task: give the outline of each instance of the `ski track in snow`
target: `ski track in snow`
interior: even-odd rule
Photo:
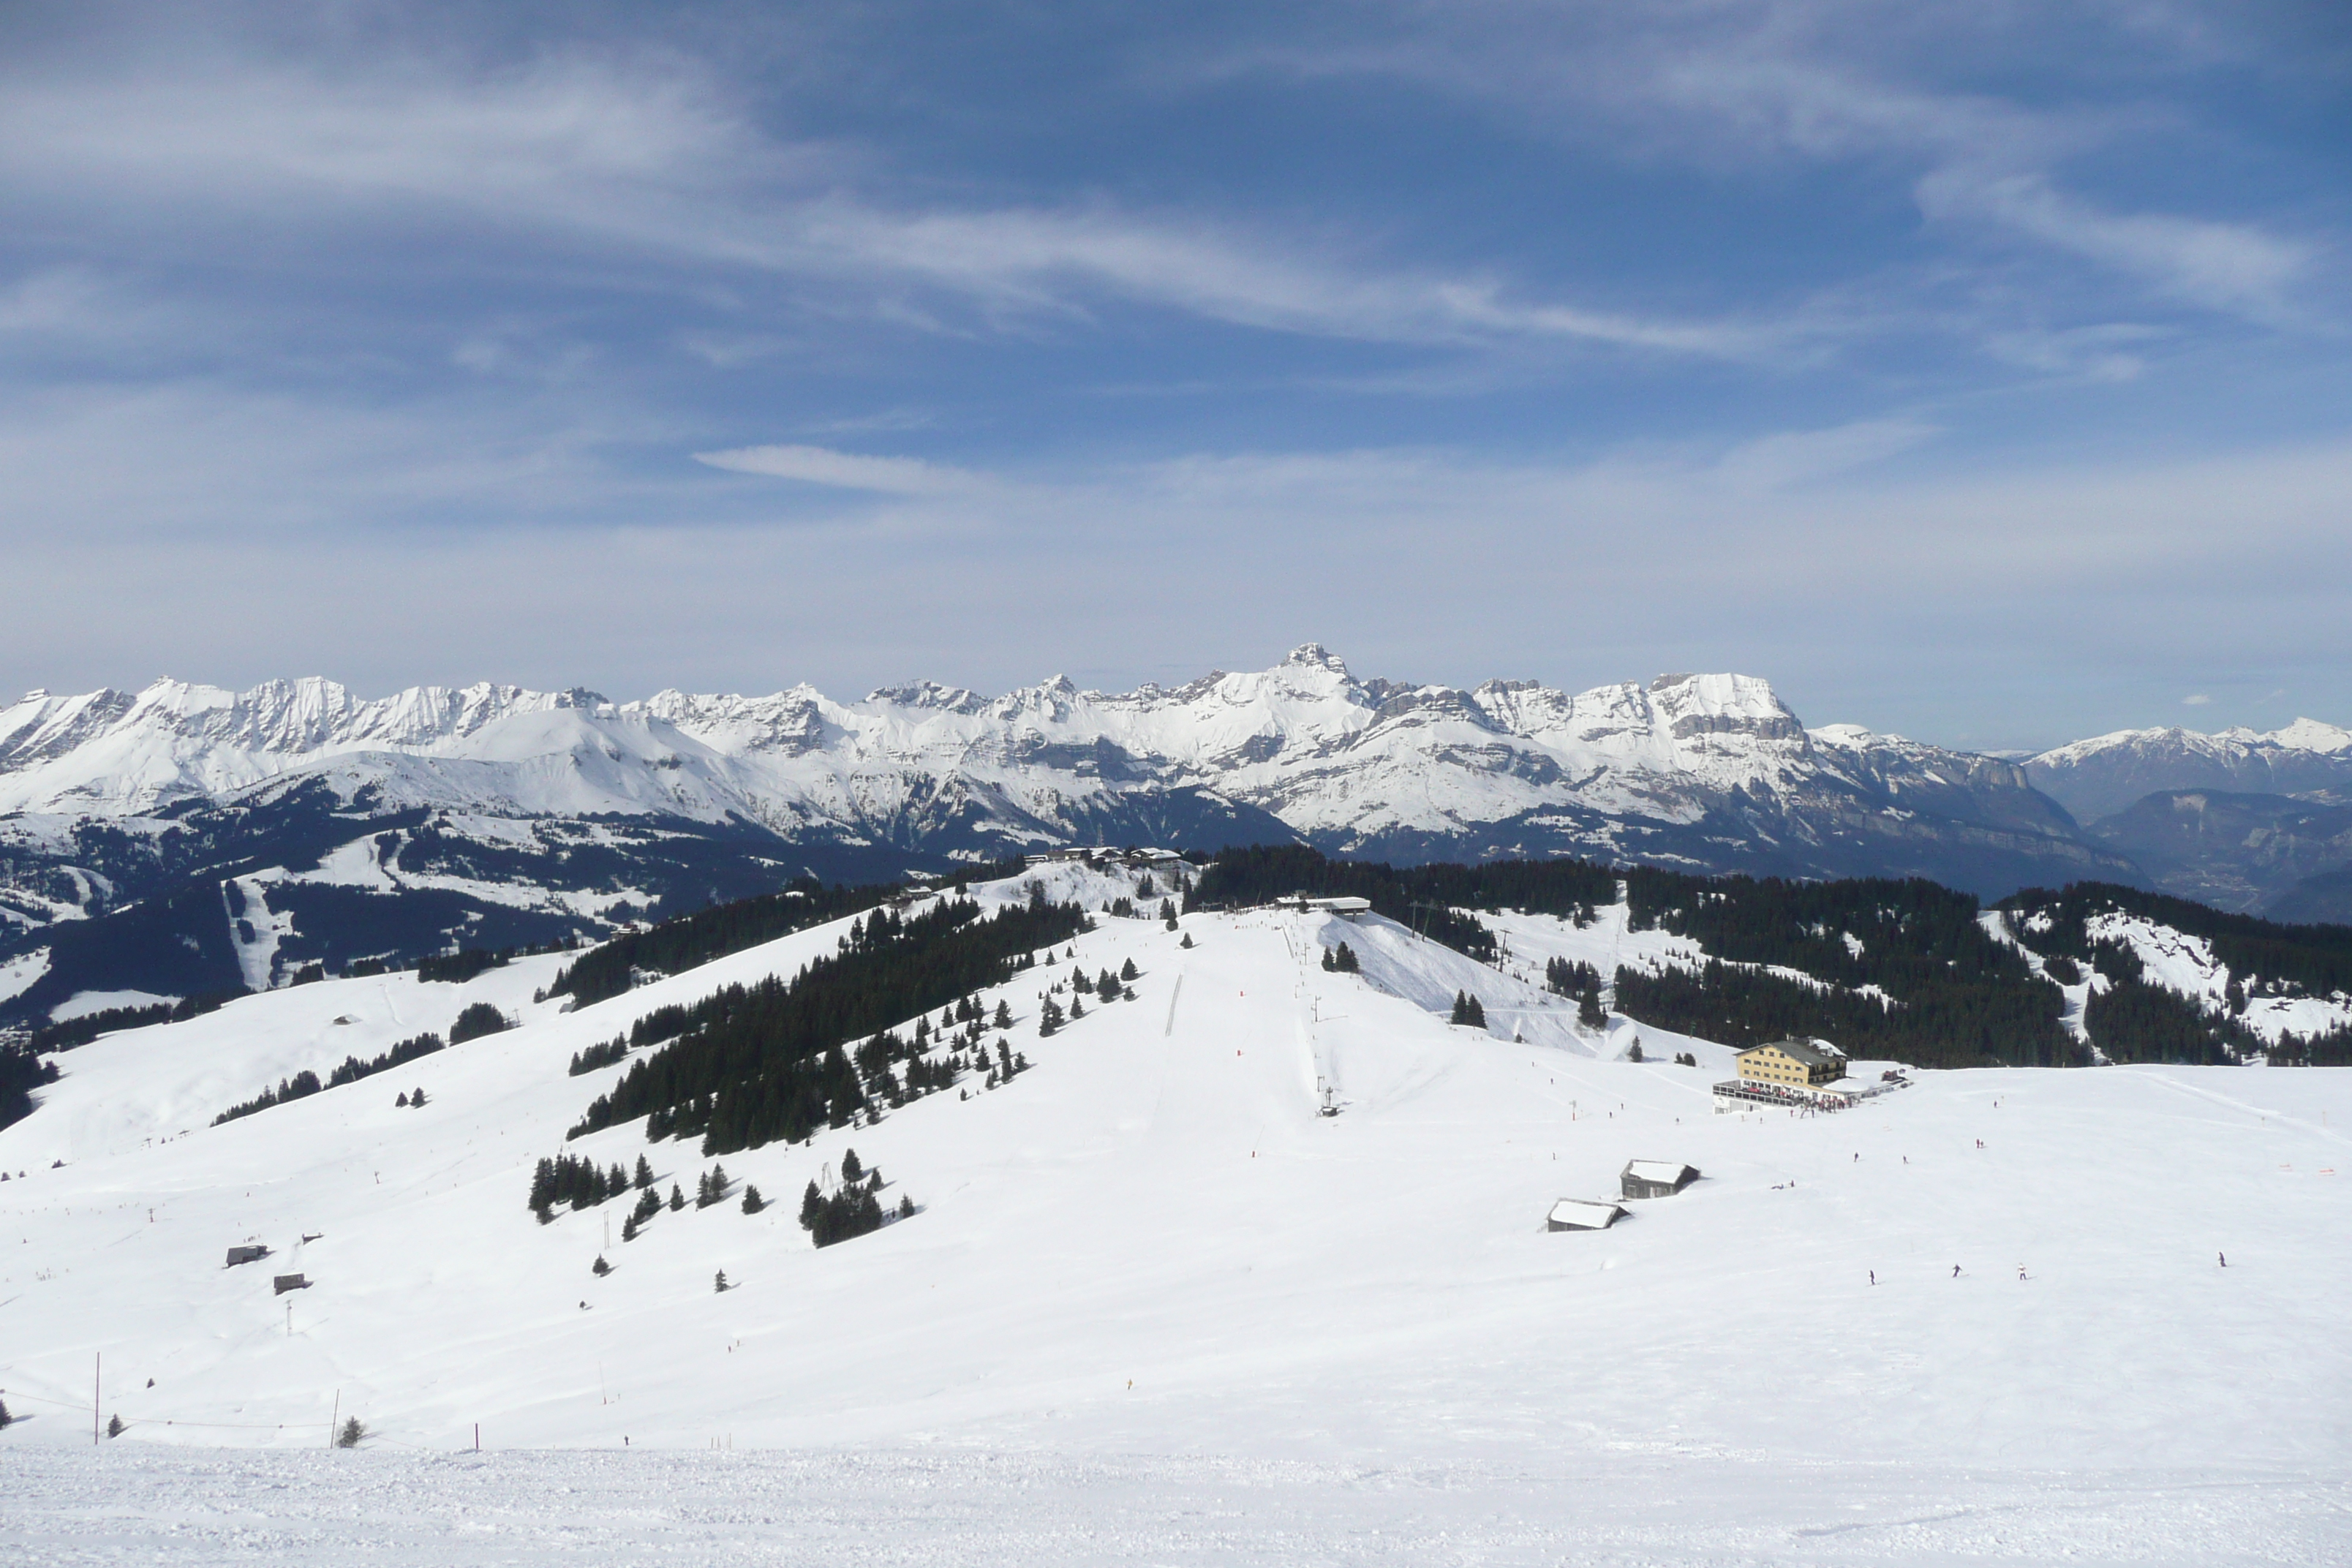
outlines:
[[[1839,1116],[1714,1115],[1708,1092],[1729,1052],[1618,1020],[1598,1038],[1573,1029],[1574,1005],[1380,921],[1259,912],[1184,917],[1191,951],[1155,920],[1110,920],[1070,944],[1089,976],[1134,959],[1138,1003],[1102,1004],[1049,1040],[1034,1035],[1040,991],[1071,973],[1066,946],[998,988],[1034,1069],[998,1091],[929,1096],[866,1126],[722,1158],[774,1206],[664,1213],[623,1247],[620,1202],[535,1225],[522,1205],[532,1162],[567,1148],[691,1187],[709,1159],[625,1125],[567,1145],[562,1131],[622,1068],[569,1078],[569,1058],[643,1013],[829,953],[846,921],[812,929],[572,1013],[531,999],[565,960],[530,958],[455,986],[395,974],[283,990],[67,1052],[38,1111],[1,1133],[0,1268],[0,1395],[22,1420],[0,1435],[0,1550],[25,1563],[2312,1563],[2352,1560],[2352,1360],[2340,1306],[2352,1291],[2351,1070],[2168,1068],[1938,1072]],[[523,1026],[216,1129],[212,1115],[292,1072],[374,1052],[488,1000]],[[797,1229],[794,1197],[852,1146],[921,1213],[821,1253]],[[1706,1179],[1599,1234],[1546,1234],[1552,1200],[1608,1194],[1629,1157],[1689,1160]],[[1601,963],[1641,934],[1510,917],[1514,972],[1556,952]],[[1058,866],[1034,879],[1096,909],[1126,881]],[[125,1436],[90,1449],[92,1356]],[[335,1412],[367,1422],[370,1448],[320,1452]],[[1486,1001],[1486,1031],[1444,1024],[1457,988]],[[1363,975],[1323,972],[1318,950],[1348,940]],[[274,1257],[225,1269],[222,1248],[252,1238]],[[973,889],[989,904],[1025,898],[1025,879]],[[270,1274],[298,1270],[312,1287],[275,1298]],[[1318,1116],[1318,1075],[1332,1081],[1340,1114]]]

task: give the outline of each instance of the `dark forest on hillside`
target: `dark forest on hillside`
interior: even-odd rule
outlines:
[[[1309,847],[1228,849],[1203,874],[1191,907],[1240,907],[1295,892],[1366,897],[1378,912],[1485,962],[1496,956],[1493,934],[1468,911],[1516,910],[1589,923],[1596,908],[1624,899],[1633,929],[1662,929],[1696,941],[1715,962],[1699,970],[1619,969],[1615,1008],[1636,1021],[1737,1046],[1790,1035],[1826,1037],[1856,1057],[1893,1058],[1926,1067],[2082,1065],[2093,1058],[2062,1026],[2063,994],[2021,952],[2096,967],[2104,982],[2086,1011],[2085,1026],[2100,1052],[2115,1061],[2210,1062],[2260,1054],[2279,1064],[2352,1062],[2352,1029],[2268,1047],[2235,1017],[2244,996],[2352,993],[2352,927],[2281,925],[2130,889],[2094,884],[2020,893],[1998,905],[2013,942],[1988,930],[1977,898],[1920,879],[1810,881],[1695,875],[1561,860],[1401,867],[1329,860]],[[2085,921],[2109,911],[2129,912],[2210,942],[2216,958],[2246,980],[2229,1007],[2211,1007],[2145,982],[2128,951],[2088,940]],[[1763,972],[1759,966],[1796,971],[1819,984]]]
[[[549,988],[549,994],[571,994],[582,1006],[628,991],[637,973],[673,974],[780,937],[878,906],[908,890],[905,884],[824,885],[813,877],[794,879],[782,891],[730,902],[666,921],[646,931],[625,934],[602,943],[562,972]],[[1020,865],[975,866],[953,885],[961,893],[966,880],[986,880],[1016,873]]]
[[[1089,928],[1088,917],[1075,904],[1051,904],[1033,888],[1033,900],[984,919],[971,900],[948,899],[910,918],[879,908],[855,923],[835,954],[812,961],[787,982],[774,976],[753,986],[730,985],[694,1005],[649,1016],[632,1044],[674,1035],[669,1043],[635,1062],[612,1089],[592,1103],[573,1137],[645,1115],[649,1137],[702,1135],[705,1153],[725,1153],[777,1141],[801,1141],[821,1127],[847,1125],[869,1109],[868,1084],[891,1065],[887,1060],[855,1061],[845,1047],[1007,979],[1043,949]]]

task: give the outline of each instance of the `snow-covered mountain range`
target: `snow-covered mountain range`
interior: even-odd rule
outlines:
[[[63,1003],[69,969],[83,992],[184,995],[218,984],[266,984],[310,962],[596,934],[653,905],[673,909],[773,888],[794,874],[872,879],[1072,842],[1151,843],[1195,848],[1299,838],[1333,853],[1403,861],[1553,856],[1791,876],[1918,875],[1987,894],[2088,879],[2139,879],[2129,850],[2083,832],[2062,802],[2101,802],[2113,779],[2158,777],[2161,745],[2201,757],[2260,758],[2273,786],[2352,777],[2352,736],[2308,722],[2267,737],[2112,736],[2015,764],[1838,724],[1809,729],[1762,679],[1732,674],[1668,675],[1571,693],[1529,681],[1494,680],[1468,689],[1358,677],[1321,646],[1304,646],[1274,668],[1113,694],[1056,679],[993,698],[925,681],[842,703],[803,685],[761,697],[662,692],[639,702],[485,684],[362,700],[325,679],[266,683],[244,693],[163,679],[137,693],[32,694],[0,712],[0,1005]]]
[[[324,679],[269,683],[243,693],[163,680],[141,692],[29,697],[0,714],[0,813],[142,819],[306,778],[379,811],[417,806],[513,816],[659,816],[705,824],[755,823],[789,842],[872,844],[962,858],[1066,841],[1154,802],[1190,795],[1214,832],[1290,833],[1339,850],[1409,858],[1515,851],[1654,854],[1720,816],[1785,815],[1796,832],[1776,853],[1794,862],[1852,857],[1839,837],[1919,838],[1923,819],[1966,824],[2023,855],[2081,855],[2067,824],[2012,766],[1840,726],[1809,731],[1763,679],[1734,675],[1667,676],[1571,694],[1530,682],[1492,681],[1470,690],[1356,679],[1338,658],[1310,644],[1274,668],[1118,694],[1082,691],[1062,678],[992,699],[929,683],[876,691],[860,703],[839,703],[805,686],[758,698],[665,693],[619,705],[585,691],[422,688],[367,701]],[[1725,857],[1721,846],[1688,853],[1698,863]],[[1760,844],[1734,858],[1774,857]]]
[[[2085,824],[2122,812],[2152,793],[2196,789],[2294,797],[2326,804],[2352,804],[2352,731],[2305,718],[2273,731],[2260,732],[2241,727],[2209,734],[2175,727],[2123,731],[2070,743],[2033,756],[2023,764],[2031,781]]]

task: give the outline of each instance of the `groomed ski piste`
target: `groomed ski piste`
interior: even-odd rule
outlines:
[[[570,1011],[535,1000],[563,960],[528,958],[457,986],[397,975],[301,985],[75,1049],[36,1113],[0,1134],[0,1549],[20,1563],[2319,1563],[2351,1559],[2352,1073],[2251,1068],[1934,1072],[1840,1114],[1715,1113],[1730,1052],[1620,1019],[1593,1034],[1528,980],[1553,952],[1608,968],[1655,934],[1505,916],[1506,975],[1381,920],[1269,910],[1112,919],[997,989],[1031,1068],[992,1090],[974,1080],[803,1143],[724,1155],[730,1199],[659,1215],[625,1245],[625,1198],[538,1224],[524,1204],[535,1162],[565,1152],[653,1169],[690,1194],[714,1160],[630,1122],[566,1144],[563,1132],[625,1068],[569,1077],[568,1061],[646,1013],[833,952],[845,920]],[[487,999],[520,1026],[219,1127],[213,1117],[295,1072],[373,1056]],[[821,1250],[796,1222],[803,1187],[835,1181],[851,1148],[913,1216]],[[1705,1178],[1599,1232],[1548,1232],[1555,1199],[1612,1197],[1629,1158],[1690,1163]],[[1133,960],[1133,993],[1040,1039],[1041,990]],[[1129,881],[1055,866],[1046,889],[1097,908]],[[356,1415],[370,1434],[356,1452],[327,1448],[331,1423]],[[1484,1031],[1445,1023],[1457,990],[1481,998]],[[985,901],[1025,898],[1019,879],[973,889]],[[251,1242],[271,1257],[225,1268],[226,1248]],[[1362,973],[1320,967],[1346,940]]]

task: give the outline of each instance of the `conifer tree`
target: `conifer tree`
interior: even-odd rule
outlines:
[[[1179,923],[1176,910],[1171,900],[1163,898],[1160,909],[1160,918],[1165,928],[1171,931],[1178,929]]]
[[[592,1266],[592,1272],[600,1278],[609,1274],[612,1270],[612,1267],[604,1256],[599,1254]],[[627,1222],[625,1220],[625,1234],[624,1240],[627,1239]]]
[[[1117,1000],[1119,993],[1119,979],[1107,968],[1102,973],[1097,985],[1097,994],[1104,1004]]]
[[[672,1193],[668,1201],[668,1206],[672,1212],[680,1212],[685,1208],[686,1203],[680,1187],[674,1182]]]
[[[1336,956],[1331,949],[1324,949],[1320,962],[1320,967],[1327,972],[1335,972],[1337,967]]]
[[[1038,1032],[1041,1037],[1049,1037],[1060,1028],[1064,1021],[1064,1016],[1061,1007],[1048,995],[1040,1009]]]
[[[642,1152],[637,1158],[633,1184],[639,1189],[650,1189],[654,1182],[654,1174],[647,1159]]]
[[[396,1097],[395,1104],[397,1108],[407,1108],[409,1103],[408,1097],[405,1091],[402,1091]]]
[[[1087,1015],[1082,996],[1074,995],[1069,1015],[1072,1022],[1082,1018]]]
[[[866,1173],[863,1164],[854,1149],[845,1150],[841,1166],[843,1184],[852,1184],[860,1181]]]
[[[636,1214],[633,1213],[625,1218],[622,1232],[622,1238],[625,1244],[634,1240],[637,1237],[639,1222]]]
[[[910,1195],[902,1195],[898,1211],[899,1218],[910,1217],[917,1212]]]
[[[366,1429],[362,1422],[354,1415],[346,1419],[338,1434],[336,1446],[341,1448],[356,1448],[366,1436]]]
[[[110,1417],[107,1427],[107,1435],[110,1438],[118,1437],[126,1427],[119,1416],[119,1414]]]
[[[1601,1004],[1599,981],[1596,974],[1588,981],[1580,996],[1578,1014],[1578,1023],[1588,1029],[1606,1026],[1607,1014]]]
[[[717,1293],[724,1293],[730,1288],[724,1270],[720,1269],[716,1272],[714,1283],[714,1289]]]
[[[995,1011],[993,1021],[994,1027],[1000,1031],[1009,1031],[1012,1026],[1013,1019],[1008,1000],[1000,999]]]
[[[803,1228],[814,1228],[824,1209],[824,1200],[816,1183],[813,1178],[808,1184],[805,1190],[800,1215],[800,1222]]]
[[[742,1212],[748,1215],[758,1215],[766,1206],[755,1184],[746,1184],[742,1202]]]
[[[1129,957],[1123,963],[1118,976],[1122,982],[1130,982],[1139,977],[1139,973],[1132,958]]]
[[[1191,950],[1194,945],[1191,933],[1185,932],[1180,942],[1180,949]]]
[[[14,1418],[8,1410],[4,1401],[0,1401],[0,1430],[5,1430]]]

